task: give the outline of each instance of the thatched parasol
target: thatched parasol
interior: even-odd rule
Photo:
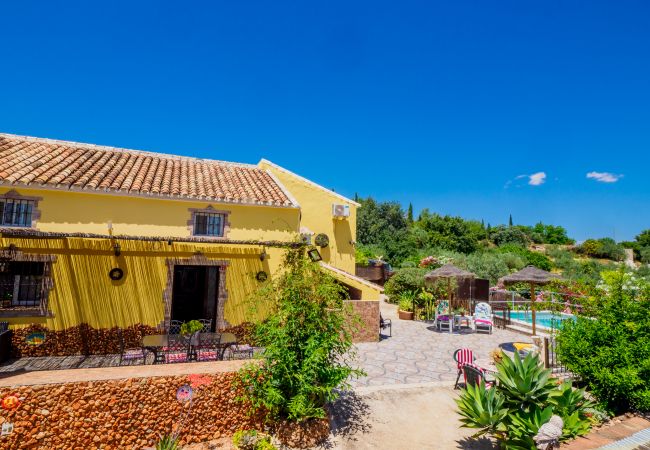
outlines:
[[[552,280],[560,278],[559,276],[533,266],[529,266],[517,272],[499,279],[499,284],[510,285],[508,284],[525,283],[529,283],[531,290],[531,302],[532,324],[532,331],[533,335],[536,335],[536,322],[535,299],[535,286],[545,285],[552,281]]]
[[[448,279],[448,288],[450,304],[450,307],[452,307],[451,287],[451,279],[454,278],[458,279],[461,278],[475,278],[475,274],[457,267],[451,264],[446,264],[432,271],[427,273],[424,278],[426,283],[431,283],[439,279]]]

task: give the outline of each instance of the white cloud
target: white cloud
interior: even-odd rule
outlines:
[[[594,171],[587,173],[586,178],[593,179],[599,182],[608,183],[614,183],[624,176],[621,174],[615,174],[607,172],[597,172]]]
[[[528,185],[534,186],[538,186],[544,184],[546,180],[547,176],[545,172],[539,172],[532,174],[526,174],[518,175],[513,179],[507,181],[504,187],[506,189],[510,187],[516,180],[528,179]],[[515,187],[521,187],[518,183]]]
[[[546,179],[547,176],[545,172],[538,172],[528,176],[529,180],[528,184],[534,186],[538,186],[545,183]]]

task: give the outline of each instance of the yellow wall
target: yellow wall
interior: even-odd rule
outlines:
[[[355,274],[355,249],[351,242],[356,242],[356,204],[350,200],[346,200],[327,189],[318,187],[296,175],[266,161],[261,161],[260,167],[269,171],[279,180],[298,202],[301,208],[301,226],[307,228],[316,234],[323,233],[328,235],[330,243],[327,248],[319,249],[324,261],[351,274]],[[342,220],[332,218],[332,204],[348,204],[350,208],[350,217]]]
[[[52,266],[53,287],[48,298],[48,307],[53,317],[25,317],[4,319],[13,325],[44,324],[50,329],[59,330],[84,323],[96,328],[122,327],[140,323],[152,326],[158,326],[164,319],[163,292],[167,284],[168,267],[165,261],[169,258],[189,258],[199,251],[208,259],[227,260],[230,264],[226,270],[226,288],[228,292],[228,299],[225,305],[224,318],[233,326],[249,319],[250,309],[246,300],[259,284],[255,277],[258,271],[276,272],[282,259],[283,251],[277,248],[266,248],[267,257],[264,262],[259,261],[260,246],[211,244],[175,243],[170,247],[166,242],[120,241],[122,252],[118,258],[113,255],[111,241],[106,239],[63,238],[59,239],[33,239],[1,238],[0,243],[3,247],[14,244],[24,253],[56,255],[56,259]],[[124,270],[124,278],[118,282],[110,280],[108,273],[114,266]],[[258,305],[261,314],[265,313],[263,305]]]
[[[36,225],[37,230],[51,232],[108,234],[108,221],[112,222],[113,234],[118,235],[177,237],[191,236],[188,221],[192,219],[189,209],[204,209],[210,206],[217,210],[229,211],[230,231],[226,238],[238,240],[274,240],[287,241],[294,240],[299,230],[300,211],[296,208],[286,208],[173,200],[75,192],[46,190],[14,189],[21,195],[43,198],[37,205],[42,214]],[[0,195],[7,192],[11,189],[1,188]]]

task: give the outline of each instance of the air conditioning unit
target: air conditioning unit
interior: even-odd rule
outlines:
[[[332,207],[332,213],[334,218],[340,219],[344,219],[350,216],[350,209],[349,205],[343,204],[333,204]]]

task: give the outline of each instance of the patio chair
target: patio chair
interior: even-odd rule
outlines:
[[[203,333],[208,333],[212,331],[211,327],[212,323],[212,319],[199,319],[198,321],[200,322],[203,327],[201,331]]]
[[[198,335],[197,358],[198,361],[208,361],[221,359],[221,351],[220,347],[221,335],[220,333],[199,333]]]
[[[177,320],[171,320],[169,325],[168,334],[172,334],[176,335],[180,334],[181,327],[184,322]]]
[[[144,347],[130,347],[127,345],[123,330],[120,328],[118,328],[118,339],[119,343],[120,357],[118,365],[121,366],[123,361],[136,361],[141,360],[144,365],[146,361],[146,353]]]
[[[484,371],[480,368],[473,364],[469,363],[462,366],[465,382],[465,387],[470,385],[474,386],[479,385],[482,379],[485,384],[486,388],[491,388],[494,384],[494,382],[486,381]]]
[[[381,335],[381,330],[383,330],[387,328],[389,329],[389,337],[392,337],[392,323],[391,319],[384,319],[380,312],[380,320],[379,324],[380,328],[380,333]]]
[[[180,334],[170,334],[168,337],[168,345],[161,350],[164,356],[165,363],[173,363],[188,362],[191,360],[190,345],[192,337],[185,336]]]
[[[460,348],[455,351],[453,355],[453,359],[457,364],[457,377],[454,388],[457,388],[460,377],[463,373],[463,366],[466,364],[473,364],[476,358],[475,357],[472,350],[467,348]]]
[[[442,331],[443,328],[445,328],[449,331],[453,325],[453,317],[450,310],[449,303],[447,300],[441,300],[436,308],[435,315],[435,324],[436,328]]]
[[[476,332],[483,331],[487,331],[490,335],[492,332],[493,326],[491,306],[487,303],[483,302],[479,302],[475,307],[473,319],[474,324],[474,328]]]

